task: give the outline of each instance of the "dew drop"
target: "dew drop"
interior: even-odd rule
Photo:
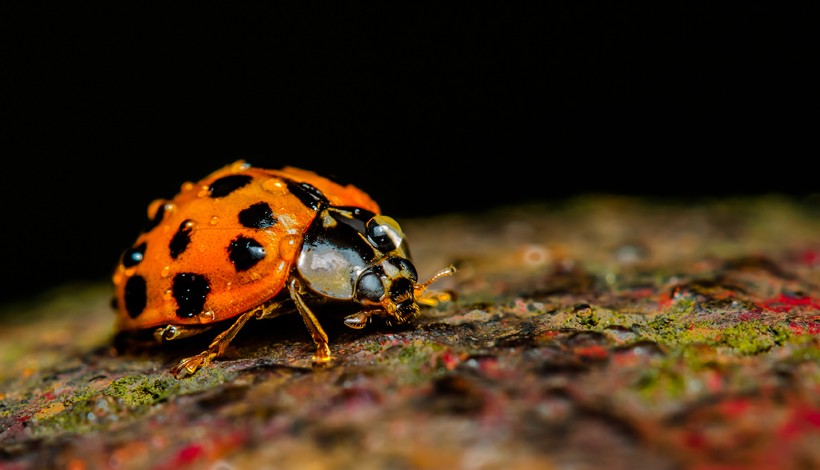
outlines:
[[[280,242],[279,247],[279,255],[282,259],[286,261],[290,261],[294,259],[299,248],[298,237],[294,236],[284,236]]]
[[[210,194],[210,187],[207,185],[202,185],[199,190],[197,194],[197,197],[201,198],[208,197]]]
[[[246,162],[242,160],[241,160],[234,162],[231,166],[231,171],[234,172],[240,172],[248,169],[251,167],[250,163]]]
[[[154,332],[154,337],[158,343],[159,342],[175,339],[179,332],[178,327],[171,325],[167,325],[169,326],[157,328]]]
[[[198,319],[200,323],[209,323],[214,321],[215,319],[215,313],[211,310],[201,312],[198,316]]]
[[[287,188],[283,181],[277,178],[269,178],[262,183],[262,188],[267,191],[274,195],[283,195],[287,193]]]
[[[524,264],[534,267],[543,265],[551,261],[551,256],[549,250],[544,246],[537,244],[528,244],[523,247],[521,255],[524,262]]]
[[[168,288],[170,289],[166,289],[163,294],[164,298],[166,301],[171,300],[173,300],[173,293],[172,289]]]
[[[107,411],[108,407],[108,402],[103,398],[99,398],[95,403],[95,408],[103,412]]]
[[[163,267],[160,273],[160,276],[163,278],[168,278],[170,275],[170,266],[167,266]]]
[[[187,181],[182,184],[180,190],[181,188],[181,192],[188,192],[194,189],[194,183]]]
[[[213,226],[213,225],[217,225],[219,220],[218,216],[212,216],[209,221],[209,224]]]

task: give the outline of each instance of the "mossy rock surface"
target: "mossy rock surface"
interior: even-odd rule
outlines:
[[[3,306],[0,321],[0,469],[56,468],[167,469],[189,468],[450,469],[649,468],[816,468],[820,466],[820,216],[817,204],[772,197],[717,200],[686,204],[624,198],[584,197],[558,204],[511,207],[481,214],[457,214],[402,221],[422,279],[453,263],[460,271],[436,284],[457,294],[455,301],[424,310],[417,322],[406,328],[345,329],[338,318],[323,318],[336,360],[328,367],[311,367],[312,343],[299,317],[287,316],[259,322],[242,330],[223,356],[188,378],[175,379],[168,371],[180,358],[200,351],[213,336],[209,334],[159,346],[115,348],[109,285],[68,286],[29,303]]]

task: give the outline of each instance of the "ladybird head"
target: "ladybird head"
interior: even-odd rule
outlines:
[[[418,278],[415,268],[408,259],[394,256],[385,259],[362,272],[358,277],[355,287],[355,301],[363,306],[382,309],[389,318],[400,324],[412,320],[419,312],[419,307],[415,298],[415,288]]]
[[[399,225],[394,219],[359,208],[331,207],[321,210],[306,234],[297,265],[298,273],[306,285],[319,297],[356,303],[366,310],[378,310],[392,323],[404,323],[413,319],[420,312],[415,296],[417,289],[418,275],[412,262],[405,237]]]

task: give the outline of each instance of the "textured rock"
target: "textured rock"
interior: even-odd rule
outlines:
[[[457,300],[427,309],[411,328],[348,330],[335,318],[323,319],[337,360],[329,367],[311,368],[312,344],[301,320],[294,315],[263,321],[242,331],[226,352],[210,366],[185,379],[175,380],[168,371],[179,358],[201,351],[212,335],[159,346],[114,348],[109,286],[69,286],[38,303],[5,306],[0,333],[0,468],[121,468],[126,469],[229,468],[410,468],[433,469],[650,468],[812,468],[820,465],[820,203],[773,198],[752,198],[683,204],[590,196],[559,203],[403,221],[422,279],[453,263],[460,271],[436,285],[456,292]]]

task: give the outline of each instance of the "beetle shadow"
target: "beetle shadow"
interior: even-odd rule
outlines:
[[[306,360],[311,359],[315,346],[305,324],[298,313],[289,311],[277,317],[248,321],[231,342],[224,353],[214,360],[234,360],[262,354],[278,346],[290,350],[290,355],[302,356]],[[235,320],[226,320],[215,324],[211,327],[191,336],[170,341],[158,342],[154,336],[155,328],[143,330],[119,332],[112,337],[111,346],[116,356],[121,359],[160,361],[168,367],[172,367],[184,358],[193,356],[206,350],[217,335],[229,328]],[[328,336],[331,350],[343,348],[357,341],[370,336],[401,332],[412,328],[413,324],[397,325],[390,325],[380,318],[375,318],[363,329],[351,329],[344,324],[344,318],[347,312],[330,307],[326,311],[316,310],[322,326]]]

